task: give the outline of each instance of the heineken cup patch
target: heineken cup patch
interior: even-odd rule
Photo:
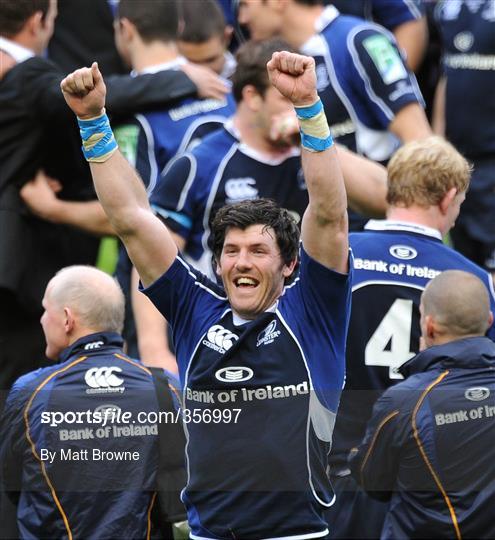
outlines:
[[[363,40],[363,45],[373,61],[385,84],[389,85],[397,81],[407,77],[407,72],[397,51],[385,36],[381,35],[374,35]]]

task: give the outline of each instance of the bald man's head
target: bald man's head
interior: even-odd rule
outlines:
[[[124,315],[124,296],[120,287],[114,278],[102,271],[90,266],[72,266],[60,270],[50,282],[47,288],[50,299],[60,307],[67,306],[73,309],[83,325],[96,331],[111,331],[120,333],[123,327]]]
[[[487,288],[480,279],[473,274],[457,270],[449,270],[442,273],[429,282],[421,298],[422,328],[423,334],[425,334],[425,322],[427,317],[434,322],[439,334],[457,339],[469,336],[484,335],[491,323],[490,302]]]
[[[44,313],[41,322],[47,343],[46,356],[52,359],[56,359],[62,350],[81,337],[98,332],[122,332],[124,317],[124,296],[117,282],[109,275],[93,267],[87,266],[71,266],[61,270],[52,278],[47,287],[43,300]]]

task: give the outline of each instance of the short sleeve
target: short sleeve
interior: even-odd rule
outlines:
[[[187,264],[181,257],[177,256],[174,262],[167,272],[148,287],[139,289],[152,301],[155,306],[171,325],[178,363],[181,370],[186,366],[194,351],[195,346],[208,327],[216,320],[220,318],[222,314],[229,306],[223,289],[212,282],[205,276]]]
[[[312,377],[313,385],[320,399],[328,409],[336,411],[344,380],[345,366],[345,350],[351,303],[352,269],[352,261],[349,261],[349,274],[343,274],[327,268],[310,257],[302,247],[300,273],[294,284],[286,288],[280,303],[280,312],[302,350]]]
[[[393,35],[376,25],[372,25],[355,33],[349,43],[350,50],[358,76],[355,80],[359,87],[357,90],[366,93],[369,99],[369,108],[375,118],[383,128],[387,128],[397,113],[407,104],[417,102],[423,105],[423,101],[414,76],[407,68],[394,39]]]

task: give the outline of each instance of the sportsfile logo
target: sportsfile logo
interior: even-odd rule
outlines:
[[[207,335],[207,339],[203,339],[203,344],[208,347],[222,354],[229,350],[233,345],[239,338],[236,334],[233,333],[229,330],[220,325],[214,325],[208,330]]]
[[[281,333],[277,328],[277,320],[272,320],[269,324],[257,337],[257,342],[256,346],[259,347],[262,345],[268,345],[272,343]]]
[[[86,394],[101,394],[122,393],[126,390],[124,386],[122,386],[125,380],[114,374],[117,373],[121,373],[122,369],[116,366],[108,367],[105,366],[101,367],[93,367],[86,371],[84,378],[86,383],[90,388],[86,389]]]

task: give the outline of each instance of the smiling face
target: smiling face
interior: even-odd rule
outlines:
[[[222,279],[229,301],[234,312],[244,319],[253,319],[274,304],[277,299],[282,293],[285,279],[291,275],[294,269],[296,260],[288,266],[283,262],[273,229],[261,224],[248,226],[245,230],[237,228],[231,228],[227,231],[223,247],[217,267],[217,273]]]

